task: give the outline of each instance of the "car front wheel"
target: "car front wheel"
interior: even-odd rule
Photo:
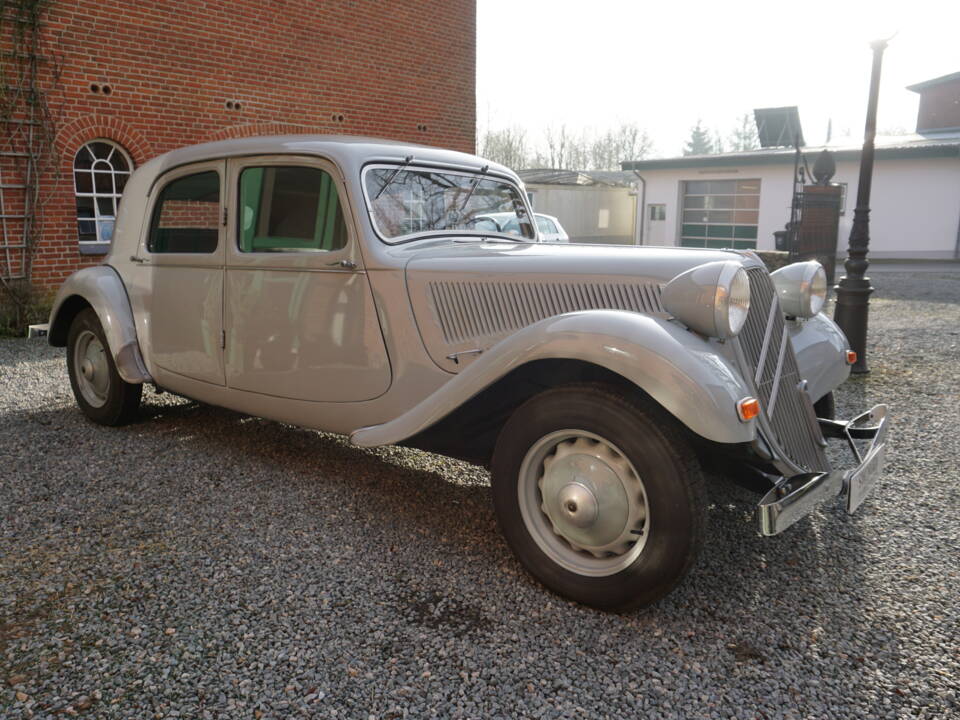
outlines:
[[[690,569],[703,538],[705,507],[704,485],[696,457],[676,419],[646,398],[625,398],[609,386],[589,384],[556,388],[539,394],[518,408],[503,428],[496,445],[492,465],[494,505],[502,531],[522,564],[547,587],[569,598],[598,608],[620,610],[649,605],[670,591]]]
[[[67,366],[73,393],[80,408],[88,418],[99,424],[111,426],[128,423],[135,418],[141,399],[142,385],[125,382],[118,373],[100,322],[94,310],[88,308],[77,314],[70,327],[67,348]]]

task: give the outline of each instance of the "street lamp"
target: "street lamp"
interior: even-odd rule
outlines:
[[[869,242],[869,205],[874,158],[874,142],[876,131],[876,120],[882,57],[889,40],[877,40],[872,42],[873,60],[863,146],[861,159],[856,206],[849,241],[848,256],[844,264],[846,272],[836,287],[836,303],[834,319],[846,335],[858,358],[851,371],[857,373],[869,373],[866,361],[866,344],[869,298],[873,288],[865,274],[869,264],[867,258]]]

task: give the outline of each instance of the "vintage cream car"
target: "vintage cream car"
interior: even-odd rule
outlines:
[[[103,265],[78,271],[61,288],[51,315],[49,342],[65,347],[75,400],[90,419],[109,426],[134,418],[144,383],[196,400],[287,423],[348,435],[355,445],[407,444],[489,466],[496,514],[510,546],[529,571],[554,591],[595,607],[624,608],[648,604],[668,592],[688,570],[703,539],[706,508],[702,467],[720,468],[764,493],[758,505],[759,532],[776,535],[830,498],[843,497],[848,513],[856,510],[882,470],[887,424],[882,404],[847,423],[832,420],[832,391],[848,377],[851,354],[842,332],[820,311],[827,291],[823,270],[815,263],[794,264],[771,274],[753,252],[540,243],[522,183],[505,167],[463,153],[363,138],[292,136],[239,139],[185,148],[157,157],[133,173],[124,192],[111,252]],[[854,469],[834,469],[825,451],[825,436],[847,440],[855,455]],[[521,233],[499,234],[477,218],[512,212]]]

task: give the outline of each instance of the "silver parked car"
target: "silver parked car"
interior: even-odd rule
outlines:
[[[72,274],[60,290],[51,314],[50,343],[66,347],[69,376],[79,408],[93,421],[112,426],[135,418],[144,384],[240,412],[349,436],[354,445],[407,444],[483,464],[491,469],[493,501],[502,531],[525,568],[555,592],[596,607],[625,608],[647,604],[666,594],[688,571],[705,534],[704,466],[719,467],[762,492],[756,510],[761,534],[778,534],[829,499],[841,497],[848,512],[855,511],[882,471],[887,425],[884,405],[844,422],[832,419],[832,391],[848,377],[852,357],[843,334],[821,311],[826,291],[824,273],[817,263],[797,263],[771,274],[750,251],[537,244],[533,216],[518,176],[506,168],[466,154],[363,138],[292,136],[230,140],[176,150],[142,165],[128,180],[107,262]],[[825,453],[826,438],[844,439],[855,453],[851,469],[834,467]],[[509,214],[517,235],[490,227],[485,216]]]

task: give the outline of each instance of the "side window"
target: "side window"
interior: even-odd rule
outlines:
[[[335,251],[345,247],[347,242],[347,231],[335,183],[328,173],[318,168],[289,166],[247,167],[240,174],[239,245],[241,252]]]
[[[148,240],[148,250],[153,253],[213,253],[217,248],[220,223],[220,180],[217,171],[206,171],[178,178],[165,185],[154,208]]]
[[[535,216],[537,225],[540,232],[546,234],[553,232],[550,228],[547,219],[541,216]]]

